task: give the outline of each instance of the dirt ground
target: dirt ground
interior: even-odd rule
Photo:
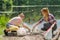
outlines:
[[[11,37],[13,36],[7,37],[8,36],[3,37],[3,40],[44,40],[44,37],[40,35],[26,35],[28,36],[18,37]]]
[[[43,36],[41,35],[28,35],[24,36],[0,36],[0,40],[45,40]],[[50,40],[57,40],[56,38],[57,36],[54,38]],[[59,40],[60,40],[60,36],[59,35],[58,39]]]

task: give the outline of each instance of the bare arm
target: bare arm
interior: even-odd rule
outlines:
[[[38,21],[33,27],[34,28],[38,26],[36,25],[38,25],[42,22]]]
[[[43,21],[43,17],[41,20],[36,23],[33,27],[32,32],[37,26],[38,25]]]
[[[22,24],[24,25],[22,26],[30,31],[30,29],[26,24]]]

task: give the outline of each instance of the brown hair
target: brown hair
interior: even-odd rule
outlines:
[[[47,12],[45,13],[44,13],[43,17],[45,14],[45,20],[48,21],[49,12],[48,8],[43,8],[42,7],[41,12]]]

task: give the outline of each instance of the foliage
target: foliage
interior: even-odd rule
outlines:
[[[60,12],[58,12],[60,9],[60,7],[59,6],[55,7],[57,6],[51,6],[53,7],[47,5],[59,5],[60,5],[60,0],[0,0],[0,11],[4,11],[2,12],[6,11],[9,12],[7,11],[14,12],[16,13],[9,13],[11,14],[7,13],[8,14],[3,13],[1,14],[0,19],[0,26],[5,26],[8,20],[13,17],[18,15],[19,12],[23,12],[25,15],[25,19],[24,20],[25,22],[30,21],[28,22],[32,21],[36,21],[35,22],[39,20],[39,18],[40,20],[42,16],[40,10],[42,9],[40,8],[47,7],[48,7],[51,13],[58,19],[60,19]],[[36,7],[11,7],[14,6],[22,6],[23,5],[28,5],[26,6],[31,5],[35,6],[33,5],[40,5]],[[45,5],[47,6],[39,6],[41,5]],[[8,16],[6,15],[9,14]],[[2,14],[3,14],[3,15],[2,16]]]
[[[3,14],[4,15],[0,16],[0,26],[3,27],[6,25],[9,19],[9,17],[7,17]]]

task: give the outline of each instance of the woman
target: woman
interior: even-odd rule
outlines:
[[[56,21],[53,15],[50,13],[48,8],[43,8],[42,7],[41,12],[43,16],[43,18],[39,21],[36,23],[37,24],[33,26],[33,31],[35,27],[43,21],[45,21],[43,29],[42,27],[41,30],[46,31],[50,28],[53,23],[56,22]],[[53,33],[57,28],[57,26],[56,23],[52,29],[52,33],[53,35]],[[52,37],[53,37],[54,36],[52,36]]]
[[[9,20],[8,24],[6,25],[7,29],[5,30],[4,31],[5,35],[9,36],[8,35],[8,32],[11,31],[16,31],[20,28],[18,27],[23,27],[29,30],[30,32],[30,28],[28,27],[26,27],[28,26],[23,23],[23,18],[24,20],[25,16],[23,13],[20,13],[18,16],[14,17],[13,18]]]

